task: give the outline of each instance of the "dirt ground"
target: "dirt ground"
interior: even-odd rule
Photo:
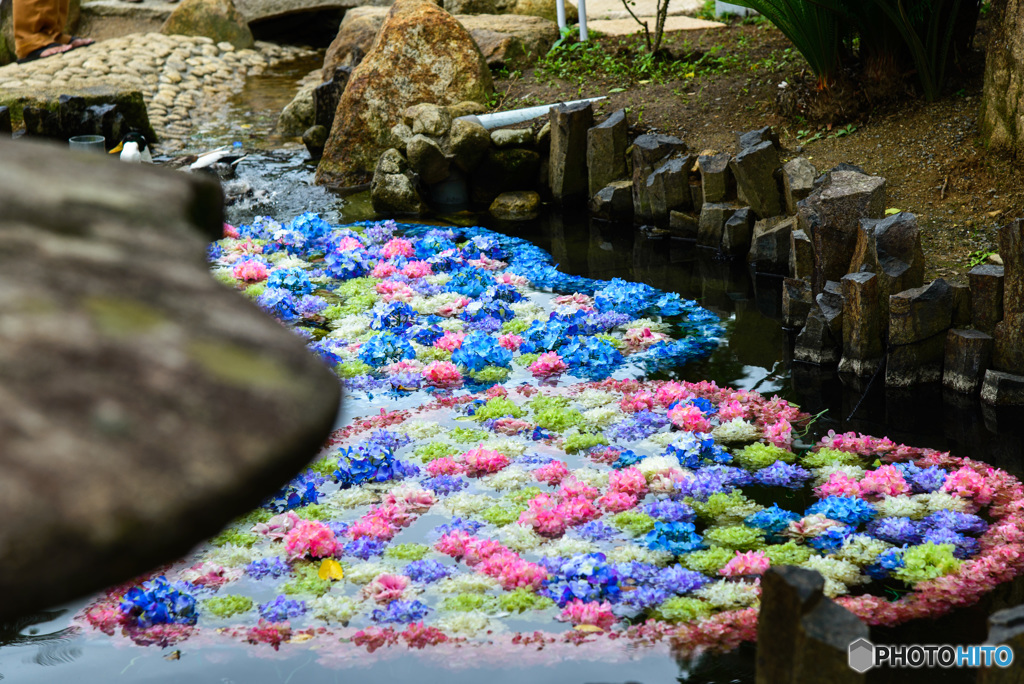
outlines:
[[[845,99],[837,92],[835,99],[854,103],[815,125],[776,101],[794,102],[792,93],[813,92],[806,64],[780,32],[766,22],[751,24],[733,23],[725,29],[666,33],[664,61],[705,62],[714,57],[715,69],[699,68],[673,78],[638,79],[622,66],[559,78],[542,65],[497,79],[495,105],[504,109],[600,95],[610,96],[597,110],[598,119],[619,108],[627,108],[633,132],[664,132],[682,137],[692,149],[735,152],[735,133],[771,124],[779,134],[788,158],[804,154],[822,171],[846,161],[887,179],[888,206],[915,213],[919,218],[931,276],[963,281],[971,259],[996,248],[996,228],[1024,212],[1024,185],[1019,164],[1005,156],[989,153],[979,138],[978,111],[981,102],[984,52],[991,26],[983,18],[970,53],[953,66],[942,99],[930,104],[914,91],[910,74],[902,86],[869,96],[861,91]],[[602,51],[627,63],[643,56],[641,40],[599,36],[594,39]]]

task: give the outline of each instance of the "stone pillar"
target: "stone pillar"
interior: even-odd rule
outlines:
[[[861,219],[857,227],[854,252],[849,267],[849,272],[869,271],[878,274],[878,287],[879,307],[882,323],[881,329],[885,331],[888,321],[890,296],[910,288],[920,287],[923,283],[924,259],[916,216],[905,211],[880,219]]]
[[[569,199],[586,195],[589,190],[587,166],[587,134],[593,123],[593,109],[590,102],[571,105],[557,105],[552,107],[549,114],[551,127],[549,171],[549,184],[555,200]]]
[[[782,203],[776,173],[779,169],[778,151],[771,141],[767,140],[757,145],[743,149],[729,164],[736,181],[739,201],[750,206],[759,218],[768,218],[782,213]]]
[[[993,361],[993,367],[997,370],[1018,375],[1024,375],[1024,318],[1024,221],[1018,219],[1000,229],[999,236],[1000,254],[1004,262],[1003,297],[1003,319],[994,327],[995,349]]]
[[[996,326],[1003,316],[1004,276],[1004,266],[986,264],[974,267],[968,274],[971,297],[971,324],[976,329],[990,334],[994,332]]]
[[[792,681],[795,656],[800,620],[823,599],[824,580],[818,572],[795,566],[779,566],[770,568],[763,576],[761,583],[762,592],[758,628],[756,666],[756,684],[787,684]]]
[[[810,285],[808,281],[792,278],[786,278],[783,283],[782,300],[782,309],[784,325],[795,328],[801,328],[806,322],[812,303]]]
[[[985,645],[1007,645],[1014,651],[1016,661],[1024,651],[1024,606],[1017,606],[998,611],[992,614],[988,619],[989,633]],[[994,667],[982,668],[978,670],[977,684],[1020,684],[1022,680],[1020,665],[1015,663],[1012,667],[1006,668]]]
[[[804,157],[798,157],[785,163],[782,168],[783,192],[786,210],[791,215],[796,214],[798,209],[797,203],[810,195],[814,188],[814,180],[817,175],[817,171],[813,164]]]
[[[790,260],[790,277],[805,280],[810,284],[813,275],[814,261],[814,253],[813,246],[806,232],[801,229],[795,229],[791,235]]]
[[[865,673],[856,671],[850,667],[850,647],[860,640],[867,641],[870,634],[869,628],[856,615],[830,600],[826,599],[817,603],[812,610],[802,617],[797,637],[792,684],[818,684],[825,682],[832,684],[864,684],[866,679]]]
[[[713,155],[702,155],[698,157],[697,162],[702,182],[703,202],[722,202],[733,199],[735,195],[735,181],[729,168],[730,156],[727,152]]]
[[[795,219],[791,217],[776,216],[771,218],[759,220],[754,226],[749,253],[746,258],[756,271],[784,275],[789,272],[790,260],[791,237],[795,227]]]
[[[740,207],[734,204],[718,203],[704,203],[700,214],[697,239],[697,245],[720,250],[725,224]]]
[[[743,207],[734,213],[724,224],[721,243],[721,250],[724,254],[735,257],[741,257],[747,254],[751,247],[753,216],[751,210],[747,207]]]
[[[943,378],[943,385],[947,388],[959,393],[968,394],[976,394],[982,385],[987,370],[990,365],[994,343],[992,336],[977,330],[951,329],[946,336]]]
[[[839,365],[839,372],[852,373],[859,376],[870,376],[876,371],[884,355],[878,297],[879,278],[873,273],[862,272],[845,275],[841,281],[843,296],[843,355]]]
[[[671,157],[658,165],[645,181],[645,191],[649,202],[650,212],[648,218],[660,224],[668,223],[670,212],[689,209],[691,205],[688,172],[693,163],[693,157],[689,155]]]
[[[589,185],[589,196],[593,197],[596,193],[612,182],[626,177],[627,123],[624,110],[617,110],[600,124],[589,129],[587,133],[587,162]]]
[[[642,220],[650,219],[652,215],[646,183],[648,177],[659,163],[675,153],[685,153],[686,145],[681,139],[671,136],[656,134],[646,134],[637,137],[633,142],[631,148],[634,213],[637,219]]]
[[[944,357],[946,333],[951,324],[952,296],[948,285],[943,279],[937,279],[928,285],[904,291],[890,297],[890,311],[888,343],[888,357],[886,369],[886,385],[892,387],[907,387],[917,384],[940,381],[942,374],[942,365]]]

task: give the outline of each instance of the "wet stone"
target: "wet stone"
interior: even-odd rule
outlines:
[[[489,208],[489,213],[499,220],[516,221],[530,220],[537,217],[540,204],[540,195],[533,191],[516,191],[503,193],[496,197]]]
[[[996,326],[993,335],[995,339],[995,348],[993,360],[993,367],[998,370],[1018,374],[1024,374],[1024,336],[1021,331],[1024,330],[1024,314],[1007,312]]]
[[[406,148],[406,155],[411,167],[422,178],[423,182],[429,185],[440,182],[448,176],[450,167],[449,161],[445,156],[439,144],[434,140],[422,134],[416,134],[409,141]]]
[[[718,203],[705,203],[702,208],[699,220],[697,239],[697,245],[714,249],[720,249],[725,224],[740,207],[734,204]]]
[[[803,157],[798,157],[785,163],[782,168],[783,191],[786,209],[788,214],[796,214],[798,209],[797,203],[807,197],[814,190],[814,179],[817,174],[817,170],[810,161]]]
[[[790,255],[790,275],[794,278],[805,280],[810,283],[813,275],[814,259],[813,245],[805,230],[797,229],[791,232]]]
[[[688,180],[688,170],[694,159],[687,155],[680,157],[674,157],[660,164],[648,177],[645,184],[646,195],[649,201],[650,213],[639,218],[659,223],[667,223],[671,211],[687,210],[691,205]]]
[[[335,113],[342,94],[344,91],[352,72],[352,67],[344,66],[337,66],[330,79],[313,88],[314,125],[324,126],[329,132],[333,124]]]
[[[696,240],[699,232],[699,215],[687,212],[674,211],[670,212],[669,229],[673,235],[686,239]]]
[[[943,386],[961,394],[976,394],[982,385],[985,374],[990,365],[995,341],[989,334],[975,330],[951,329],[947,334],[945,345],[945,352],[943,374]]]
[[[795,650],[795,660],[793,668],[793,684],[815,684],[823,681],[832,684],[863,684],[866,680],[865,674],[856,672],[849,665],[849,646],[860,639],[868,640],[871,630],[854,614],[828,598],[820,600],[800,621]]]
[[[998,406],[1017,406],[1024,405],[1024,376],[990,369],[986,372],[981,392],[981,400],[988,404]]]
[[[919,287],[923,284],[924,258],[917,221],[915,215],[905,212],[901,212],[881,219],[862,219],[857,227],[855,248],[849,267],[850,272],[872,272],[878,275],[879,312],[883,323],[888,320],[890,295],[912,288]]]
[[[739,257],[745,256],[751,249],[752,228],[754,223],[754,217],[748,207],[743,207],[735,212],[724,224],[721,245],[722,253],[730,256]]]
[[[838,361],[840,356],[840,347],[836,337],[832,333],[819,302],[812,303],[803,328],[797,336],[794,351],[794,360],[819,365],[833,364]]]
[[[1005,271],[1003,286],[1003,308],[1004,314],[1011,314],[1024,313],[1024,221],[1017,219],[999,229],[999,253],[1002,258]]]
[[[884,353],[878,295],[879,279],[874,273],[861,272],[845,275],[841,282],[843,294],[843,355],[839,365],[839,372],[851,373],[858,376],[870,376],[875,372],[882,361]]]
[[[646,181],[655,168],[663,160],[676,153],[685,153],[686,145],[682,140],[673,136],[657,134],[647,134],[636,137],[630,149],[631,153],[633,190],[634,214],[638,217],[651,216],[650,200],[647,191]]]
[[[626,150],[628,142],[627,133],[627,122],[624,110],[618,110],[610,115],[601,123],[587,131],[587,159],[589,191],[591,197],[612,182],[626,177]]]
[[[835,339],[841,342],[843,333],[843,315],[844,307],[842,285],[840,281],[828,281],[824,290],[814,298],[817,303]]]
[[[632,199],[632,181],[626,180],[619,180],[610,183],[595,194],[590,203],[590,209],[593,214],[601,218],[610,219],[628,219],[632,217],[633,208]]]
[[[759,272],[784,275],[790,272],[790,251],[793,231],[796,223],[793,217],[777,216],[757,221],[754,226],[751,243],[747,259],[754,269]]]
[[[823,598],[824,579],[815,571],[795,566],[772,566],[762,577],[761,584],[762,591],[760,612],[758,620],[756,684],[779,684],[792,682],[800,620],[814,608]]]
[[[477,166],[490,147],[491,141],[490,135],[486,129],[478,123],[462,119],[454,119],[447,140],[447,145],[456,165],[463,171],[470,172]]]
[[[782,311],[784,324],[788,327],[799,328],[804,327],[812,302],[810,285],[808,281],[792,278],[787,278],[783,280],[782,299]]]
[[[971,297],[971,323],[974,328],[991,334],[1003,316],[1004,280],[1004,266],[983,264],[973,268],[968,273]]]
[[[800,226],[807,232],[813,243],[815,255],[815,270],[812,286],[818,292],[827,280],[837,280],[847,273],[854,253],[861,219],[883,217],[885,206],[885,179],[850,171],[836,171],[829,174],[829,181],[799,203],[801,216]]]
[[[330,131],[325,127],[320,125],[315,125],[308,128],[302,135],[302,140],[309,153],[312,160],[316,161],[322,156],[323,150]]]
[[[946,332],[950,326],[952,318],[952,293],[947,283],[939,278],[928,285],[898,293],[890,298],[890,312],[888,346],[889,351],[886,367],[886,385],[890,387],[907,387],[918,384],[941,381],[945,348]]]
[[[490,132],[492,143],[500,149],[510,147],[531,147],[534,140],[533,132],[529,129],[499,129]]]
[[[419,194],[415,185],[408,175],[403,173],[378,173],[374,174],[371,184],[371,199],[374,210],[378,213],[418,215],[423,213],[427,210],[427,206]]]
[[[689,186],[692,209],[696,212],[700,211],[704,202],[703,188],[702,183],[699,177],[695,178],[691,175],[689,182]]]
[[[951,325],[954,328],[964,328],[970,326],[971,322],[971,294],[969,285],[960,283],[950,283],[952,302]]]
[[[697,162],[701,177],[704,202],[720,202],[732,199],[735,193],[735,181],[730,170],[729,165],[731,158],[727,152],[713,155],[702,155],[698,157]]]
[[[435,104],[423,103],[406,109],[404,115],[410,125],[414,135],[421,134],[437,137],[444,136],[450,129],[453,120],[446,107],[439,106]]]
[[[558,105],[551,108],[550,113],[551,133],[549,165],[549,185],[553,196],[558,200],[588,195],[589,187],[587,165],[587,132],[593,125],[593,108],[590,102],[573,105]]]
[[[783,211],[776,173],[779,169],[778,151],[771,141],[765,141],[757,145],[742,150],[730,163],[730,168],[736,180],[737,194],[740,202],[749,205],[759,218],[766,218],[778,215]]]

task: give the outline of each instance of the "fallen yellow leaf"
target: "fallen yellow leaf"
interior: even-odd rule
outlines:
[[[291,637],[289,640],[290,643],[302,643],[310,640],[314,638],[313,634],[305,633],[300,633]]]
[[[329,579],[334,580],[341,580],[344,576],[343,569],[339,562],[333,559],[324,559],[319,568],[318,574],[321,579],[325,580]]]
[[[589,624],[581,624],[574,627],[575,631],[586,632],[605,632],[602,628],[598,626]]]

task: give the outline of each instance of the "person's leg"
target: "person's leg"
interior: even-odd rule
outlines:
[[[46,51],[40,56],[48,56],[72,48],[65,44],[70,37],[63,34],[63,23],[59,23],[60,5],[67,6],[67,0],[14,0],[12,13],[14,28],[16,53],[19,59],[26,57],[31,53],[54,43],[61,44]],[[66,8],[64,16],[66,20]]]

